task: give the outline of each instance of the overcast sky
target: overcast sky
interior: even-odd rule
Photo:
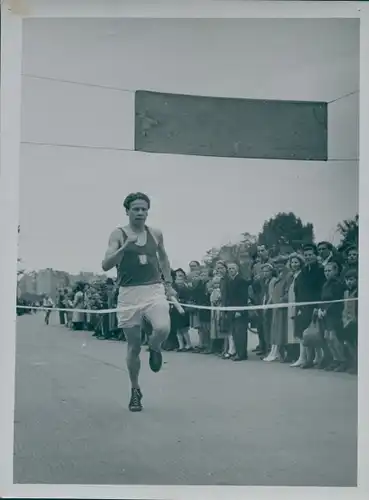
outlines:
[[[96,20],[26,20],[24,27],[23,95],[22,108],[22,141],[133,149],[134,136],[134,91],[138,89],[176,93],[249,98],[329,101],[359,89],[359,23],[355,19],[285,20],[180,20],[164,19]],[[280,211],[293,211],[305,222],[313,222],[317,239],[334,239],[337,222],[356,214],[358,209],[358,167],[355,162],[315,163],[156,155],[131,152],[54,147],[23,144],[21,154],[20,209],[20,254],[27,269],[53,268],[74,272],[89,270],[98,272],[111,230],[127,221],[121,203],[129,191],[146,191],[153,200],[149,223],[163,230],[168,252],[173,266],[186,266],[190,259],[201,259],[208,249],[239,237],[244,230],[257,235],[265,220]],[[356,95],[329,105],[329,158],[357,158],[358,99]],[[114,87],[125,91],[102,89],[99,85]],[[94,84],[86,87],[75,82]]]
[[[190,259],[201,259],[207,250],[222,243],[237,239],[244,230],[257,235],[264,221],[279,211],[293,211],[305,222],[313,222],[317,239],[333,239],[337,222],[355,215],[358,209],[357,202],[358,173],[356,163],[315,163],[191,157],[122,152],[109,152],[23,145],[22,156],[27,156],[27,164],[21,171],[21,188],[20,221],[21,225],[20,254],[28,270],[51,267],[72,272],[83,270],[100,271],[100,265],[110,232],[118,225],[127,223],[122,202],[127,193],[138,190],[146,192],[153,200],[148,223],[163,230],[168,252],[173,266],[186,266]]]

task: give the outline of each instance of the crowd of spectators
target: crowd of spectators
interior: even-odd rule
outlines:
[[[265,245],[259,245],[251,269],[251,275],[244,277],[237,262],[218,260],[210,268],[195,260],[190,262],[188,271],[180,268],[172,271],[173,286],[182,309],[171,303],[171,332],[163,346],[163,350],[220,356],[223,360],[245,361],[249,358],[248,335],[258,334],[258,346],[252,351],[264,362],[284,362],[294,368],[309,369],[323,369],[328,371],[357,373],[357,307],[358,287],[358,251],[356,246],[350,246],[342,256],[328,241],[317,244],[306,244],[297,252],[272,256]],[[114,279],[108,278],[90,284],[78,282],[73,289],[60,289],[55,306],[61,309],[66,308],[71,312],[58,311],[60,324],[72,329],[91,331],[96,338],[105,339],[125,340],[123,331],[118,328],[115,312],[101,314],[97,311],[116,308],[117,290]],[[151,326],[144,322],[142,326],[142,343],[146,345]],[[52,299],[45,297],[44,307],[53,307]],[[49,322],[50,310],[46,312],[45,323]],[[258,306],[253,310],[242,309],[251,306]],[[221,308],[234,308],[227,311]]]

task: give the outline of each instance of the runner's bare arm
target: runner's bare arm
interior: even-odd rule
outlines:
[[[159,230],[155,230],[154,234],[157,240],[158,246],[158,254],[161,270],[163,274],[164,278],[166,284],[170,285],[172,282],[171,270],[169,260],[164,246],[163,233]]]
[[[122,233],[117,227],[111,234],[109,238],[108,248],[105,254],[104,258],[102,262],[102,268],[104,272],[108,271],[113,268],[120,263],[125,249],[126,247],[126,243],[122,244]]]

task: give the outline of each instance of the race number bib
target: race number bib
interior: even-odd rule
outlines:
[[[142,265],[146,265],[148,262],[147,257],[148,256],[144,254],[140,254],[139,257],[139,263]]]

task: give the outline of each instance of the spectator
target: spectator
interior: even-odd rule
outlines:
[[[263,361],[270,362],[276,361],[282,359],[284,353],[282,352],[287,344],[287,308],[284,307],[272,309],[271,340],[272,345],[270,354]],[[288,290],[290,283],[290,274],[286,266],[287,260],[284,256],[279,256],[274,261],[274,263],[277,275],[270,283],[271,287],[269,301],[270,304],[279,304],[287,302],[288,294]]]
[[[84,326],[84,322],[85,316],[82,310],[84,307],[84,293],[85,285],[81,282],[77,282],[75,289],[73,307],[75,310],[73,313],[72,320],[73,330],[82,330]]]
[[[229,332],[228,331],[228,326],[229,326],[227,322],[228,318],[226,312],[220,310],[218,317],[217,337],[213,341],[212,346],[213,350],[218,353],[222,356],[228,352],[229,344],[227,340]],[[222,260],[218,260],[215,265],[214,275],[220,277],[220,289],[221,297],[219,305],[224,307],[226,300],[228,284],[228,273],[227,266],[226,262]]]
[[[252,282],[250,286],[250,300],[253,305],[262,305],[262,298],[265,293],[263,281],[263,267],[270,262],[269,251],[265,245],[259,245],[257,249],[257,259],[252,268]],[[255,325],[258,333],[259,341],[257,346],[253,351],[260,356],[265,356],[267,349],[264,330],[264,314],[262,310],[258,310],[254,316],[256,320]]]
[[[324,269],[319,265],[317,260],[318,254],[315,244],[307,244],[303,246],[305,264],[296,282],[295,291],[296,303],[307,302],[318,303],[321,299],[322,288],[325,281]],[[296,330],[298,337],[303,337],[303,333],[310,325],[313,319],[313,315],[316,305],[310,305],[298,306],[296,311],[298,324]],[[327,357],[321,355],[321,346],[315,348],[306,346],[303,350],[303,361],[301,365],[302,369],[314,368],[314,362],[320,364],[324,362],[323,359]],[[327,347],[323,343],[323,348]]]
[[[267,263],[262,266],[261,270],[262,274],[262,282],[261,280],[262,288],[261,305],[266,305],[270,303],[270,296],[272,291],[273,283],[273,279],[275,271],[273,266],[271,263]],[[264,349],[256,352],[259,355],[263,358],[269,354],[271,350],[271,333],[272,313],[272,309],[264,309],[260,311],[261,313],[264,344]]]
[[[114,309],[116,303],[117,297],[117,290],[113,279],[109,278],[106,281],[107,306],[108,309]],[[108,318],[108,330],[110,336],[116,336],[117,330],[117,317],[115,312],[109,313]]]
[[[189,264],[190,273],[187,277],[187,282],[188,286],[192,291],[198,285],[200,281],[201,269],[200,263],[197,261],[191,261]],[[190,312],[190,328],[196,330],[199,328],[200,323],[198,310],[192,309]]]
[[[339,339],[342,338],[342,322],[343,302],[333,303],[328,302],[342,300],[344,296],[344,287],[339,277],[341,270],[340,266],[336,261],[331,261],[326,264],[324,269],[326,280],[323,286],[322,291],[321,300],[329,303],[321,304],[318,310],[318,317],[322,324],[324,332],[324,337],[333,358],[333,362],[326,366],[324,370],[331,371],[346,371],[347,367],[343,345]]]
[[[199,333],[199,346],[194,351],[208,354],[211,352],[210,341],[210,309],[199,309],[198,313],[199,323],[198,331]],[[210,279],[209,274],[209,270],[203,269],[201,272],[196,288],[192,292],[192,299],[193,303],[199,306],[208,307],[210,306],[210,294],[208,290],[208,284]]]
[[[72,290],[68,290],[66,296],[66,307],[69,309],[66,314],[66,324],[68,328],[72,328],[72,321],[73,313],[71,310],[74,306],[73,298],[74,298]]]
[[[230,320],[230,330],[234,345],[235,351],[235,355],[232,357],[233,361],[238,361],[247,360],[248,332],[248,311],[229,312]],[[248,305],[248,294],[249,284],[239,273],[239,266],[235,263],[228,263],[228,287],[226,299],[227,307],[243,307]]]
[[[300,362],[301,350],[301,344],[299,350],[295,350],[299,345],[299,337],[297,333],[296,316],[296,306],[294,305],[288,306],[287,333],[287,352],[286,361],[292,361],[294,366],[299,366],[298,359]],[[291,274],[291,281],[288,290],[288,304],[296,304],[296,292],[295,294],[296,281],[301,274],[304,263],[303,257],[296,253],[292,253],[289,257],[288,264]]]
[[[340,261],[340,259],[337,252],[336,252],[334,247],[330,242],[323,241],[319,243],[318,243],[317,247],[320,264],[324,268],[326,264],[334,260],[338,262]]]
[[[357,301],[353,301],[358,297],[358,277],[356,269],[350,269],[346,272],[345,281],[346,289],[344,293],[344,299],[345,299],[343,311],[343,327],[341,339],[346,345],[348,353],[348,363],[347,372],[353,374],[357,374],[357,350],[358,328],[358,305]]]
[[[221,327],[221,312],[217,309],[212,309],[211,312],[211,346],[212,352],[219,354],[220,350],[219,347],[224,344],[224,334]],[[219,275],[215,274],[212,280],[212,289],[210,297],[211,305],[213,308],[222,307],[222,296],[221,289],[222,279]]]
[[[189,333],[190,321],[190,317],[189,310],[185,308],[183,313],[179,312],[175,307],[172,316],[174,322],[175,322],[179,347],[176,351],[181,352],[188,352],[193,350],[192,344]],[[186,283],[186,276],[182,268],[175,271],[175,279],[173,287],[177,294],[177,300],[182,304],[189,304],[190,300],[190,291]]]
[[[57,307],[61,309],[67,308],[66,307],[66,290],[62,289],[61,288],[58,292],[57,303]],[[65,311],[59,311],[59,319],[60,325],[65,325],[66,321],[66,315]]]
[[[358,250],[356,246],[352,245],[346,251],[346,255],[345,264],[342,271],[342,276],[344,280],[348,270],[353,270],[358,271]]]
[[[177,336],[177,327],[175,322],[176,318],[176,310],[173,304],[170,304],[170,311],[171,327],[170,332],[166,340],[163,345],[163,350],[170,351],[177,350],[179,347]],[[175,281],[176,273],[173,269],[171,272],[173,287]],[[184,271],[183,272],[185,275]]]

